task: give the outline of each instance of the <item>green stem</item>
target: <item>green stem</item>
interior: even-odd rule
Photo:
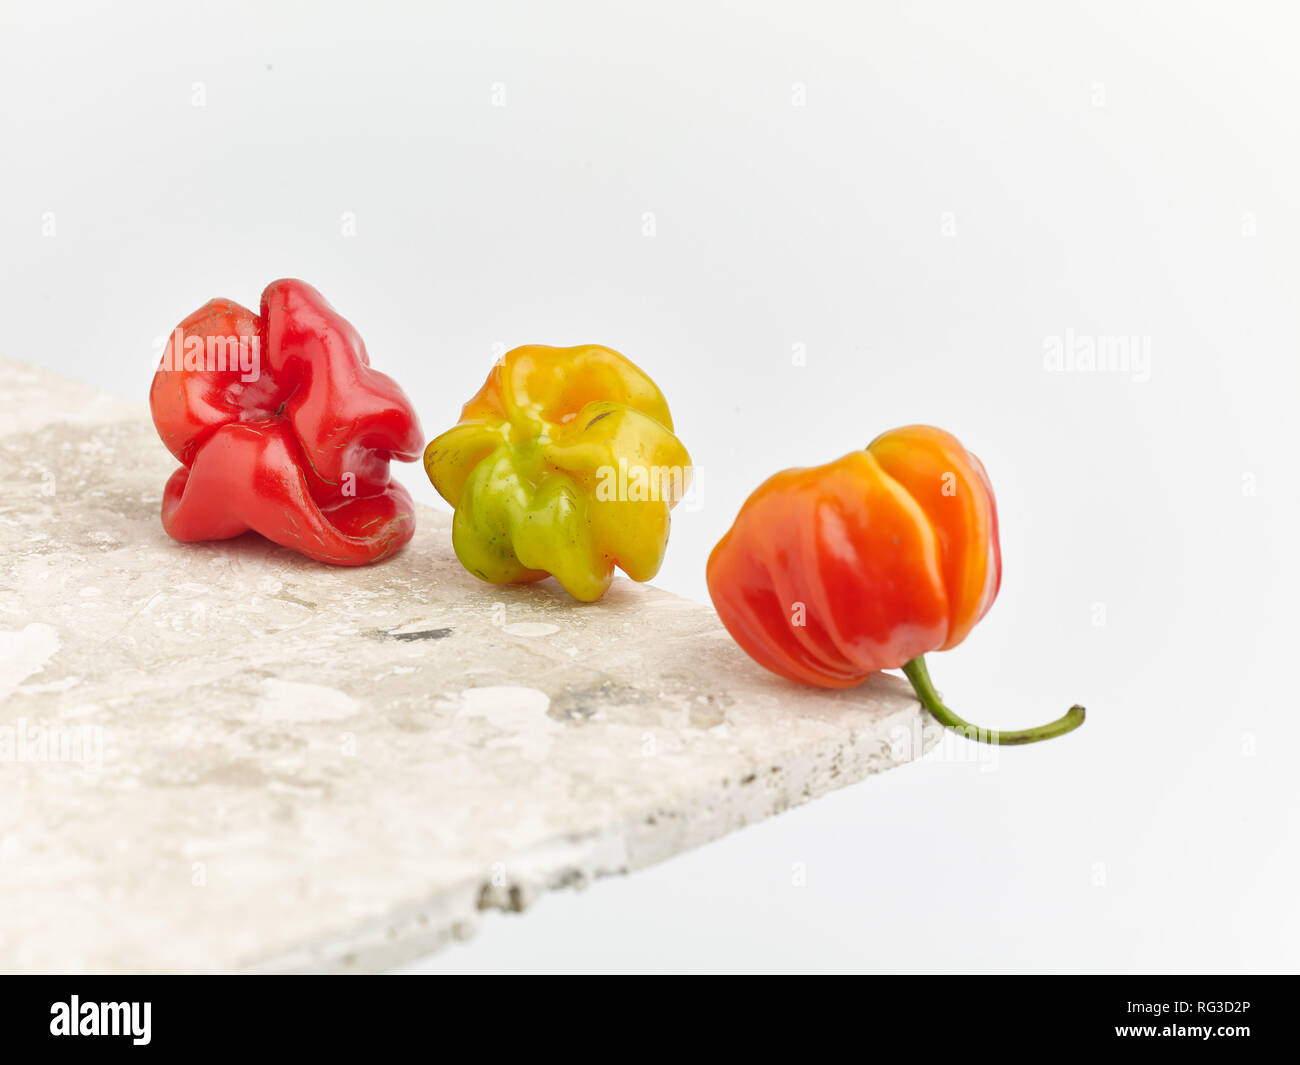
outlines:
[[[1064,715],[1051,723],[1028,729],[1008,732],[982,728],[966,722],[943,703],[934,687],[922,654],[905,664],[902,670],[911,683],[921,703],[941,724],[973,740],[998,745],[1028,744],[1062,735],[1079,727],[1085,721],[1085,708],[1076,704]]]

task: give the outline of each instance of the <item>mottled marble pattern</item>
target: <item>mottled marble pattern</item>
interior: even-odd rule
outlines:
[[[173,465],[143,410],[15,362],[0,362],[0,971],[381,969],[471,933],[483,908],[523,909],[543,891],[641,867],[919,755],[940,737],[901,681],[884,677],[848,694],[805,691],[764,674],[730,642],[711,609],[620,578],[602,602],[583,607],[552,585],[497,589],[468,576],[453,558],[446,515],[421,507],[416,538],[398,557],[368,569],[327,568],[249,535],[232,542],[187,546],[168,540],[157,518],[161,488]]]

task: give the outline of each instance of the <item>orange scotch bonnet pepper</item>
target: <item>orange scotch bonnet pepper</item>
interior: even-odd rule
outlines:
[[[1011,733],[969,725],[941,702],[930,680],[924,654],[957,646],[991,607],[1000,587],[1001,569],[997,513],[991,485],[982,463],[947,432],[930,426],[910,426],[883,433],[867,447],[822,466],[784,471],[770,478],[747,499],[730,530],[712,551],[707,570],[708,589],[724,625],[744,650],[765,668],[797,682],[828,688],[856,687],[874,672],[901,667],[925,707],[944,725],[983,742],[1018,745],[1058,736],[1082,725],[1085,710],[1078,705],[1050,724]]]

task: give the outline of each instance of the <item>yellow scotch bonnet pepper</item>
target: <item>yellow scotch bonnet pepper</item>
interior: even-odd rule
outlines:
[[[587,602],[597,600],[609,587],[615,565],[639,582],[652,578],[661,566],[669,536],[670,510],[685,494],[691,478],[690,456],[676,436],[666,400],[651,378],[621,354],[596,344],[565,348],[531,345],[510,350],[494,366],[481,390],[463,407],[460,423],[430,442],[424,454],[425,469],[440,495],[454,508],[453,545],[460,562],[473,574],[491,583],[533,582],[553,575],[573,597]]]

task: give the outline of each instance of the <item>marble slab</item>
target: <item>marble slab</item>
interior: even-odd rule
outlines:
[[[900,679],[881,676],[854,692],[816,692],[777,680],[753,665],[726,635],[711,608],[620,578],[599,604],[577,605],[550,581],[533,587],[490,587],[463,571],[451,551],[448,514],[419,507],[416,539],[397,557],[370,568],[322,566],[251,535],[223,543],[183,546],[164,535],[158,516],[160,493],[174,463],[158,440],[144,408],[14,361],[0,360],[0,850],[0,971],[380,971],[472,934],[485,909],[524,910],[545,892],[635,870],[917,757],[941,735]]]

